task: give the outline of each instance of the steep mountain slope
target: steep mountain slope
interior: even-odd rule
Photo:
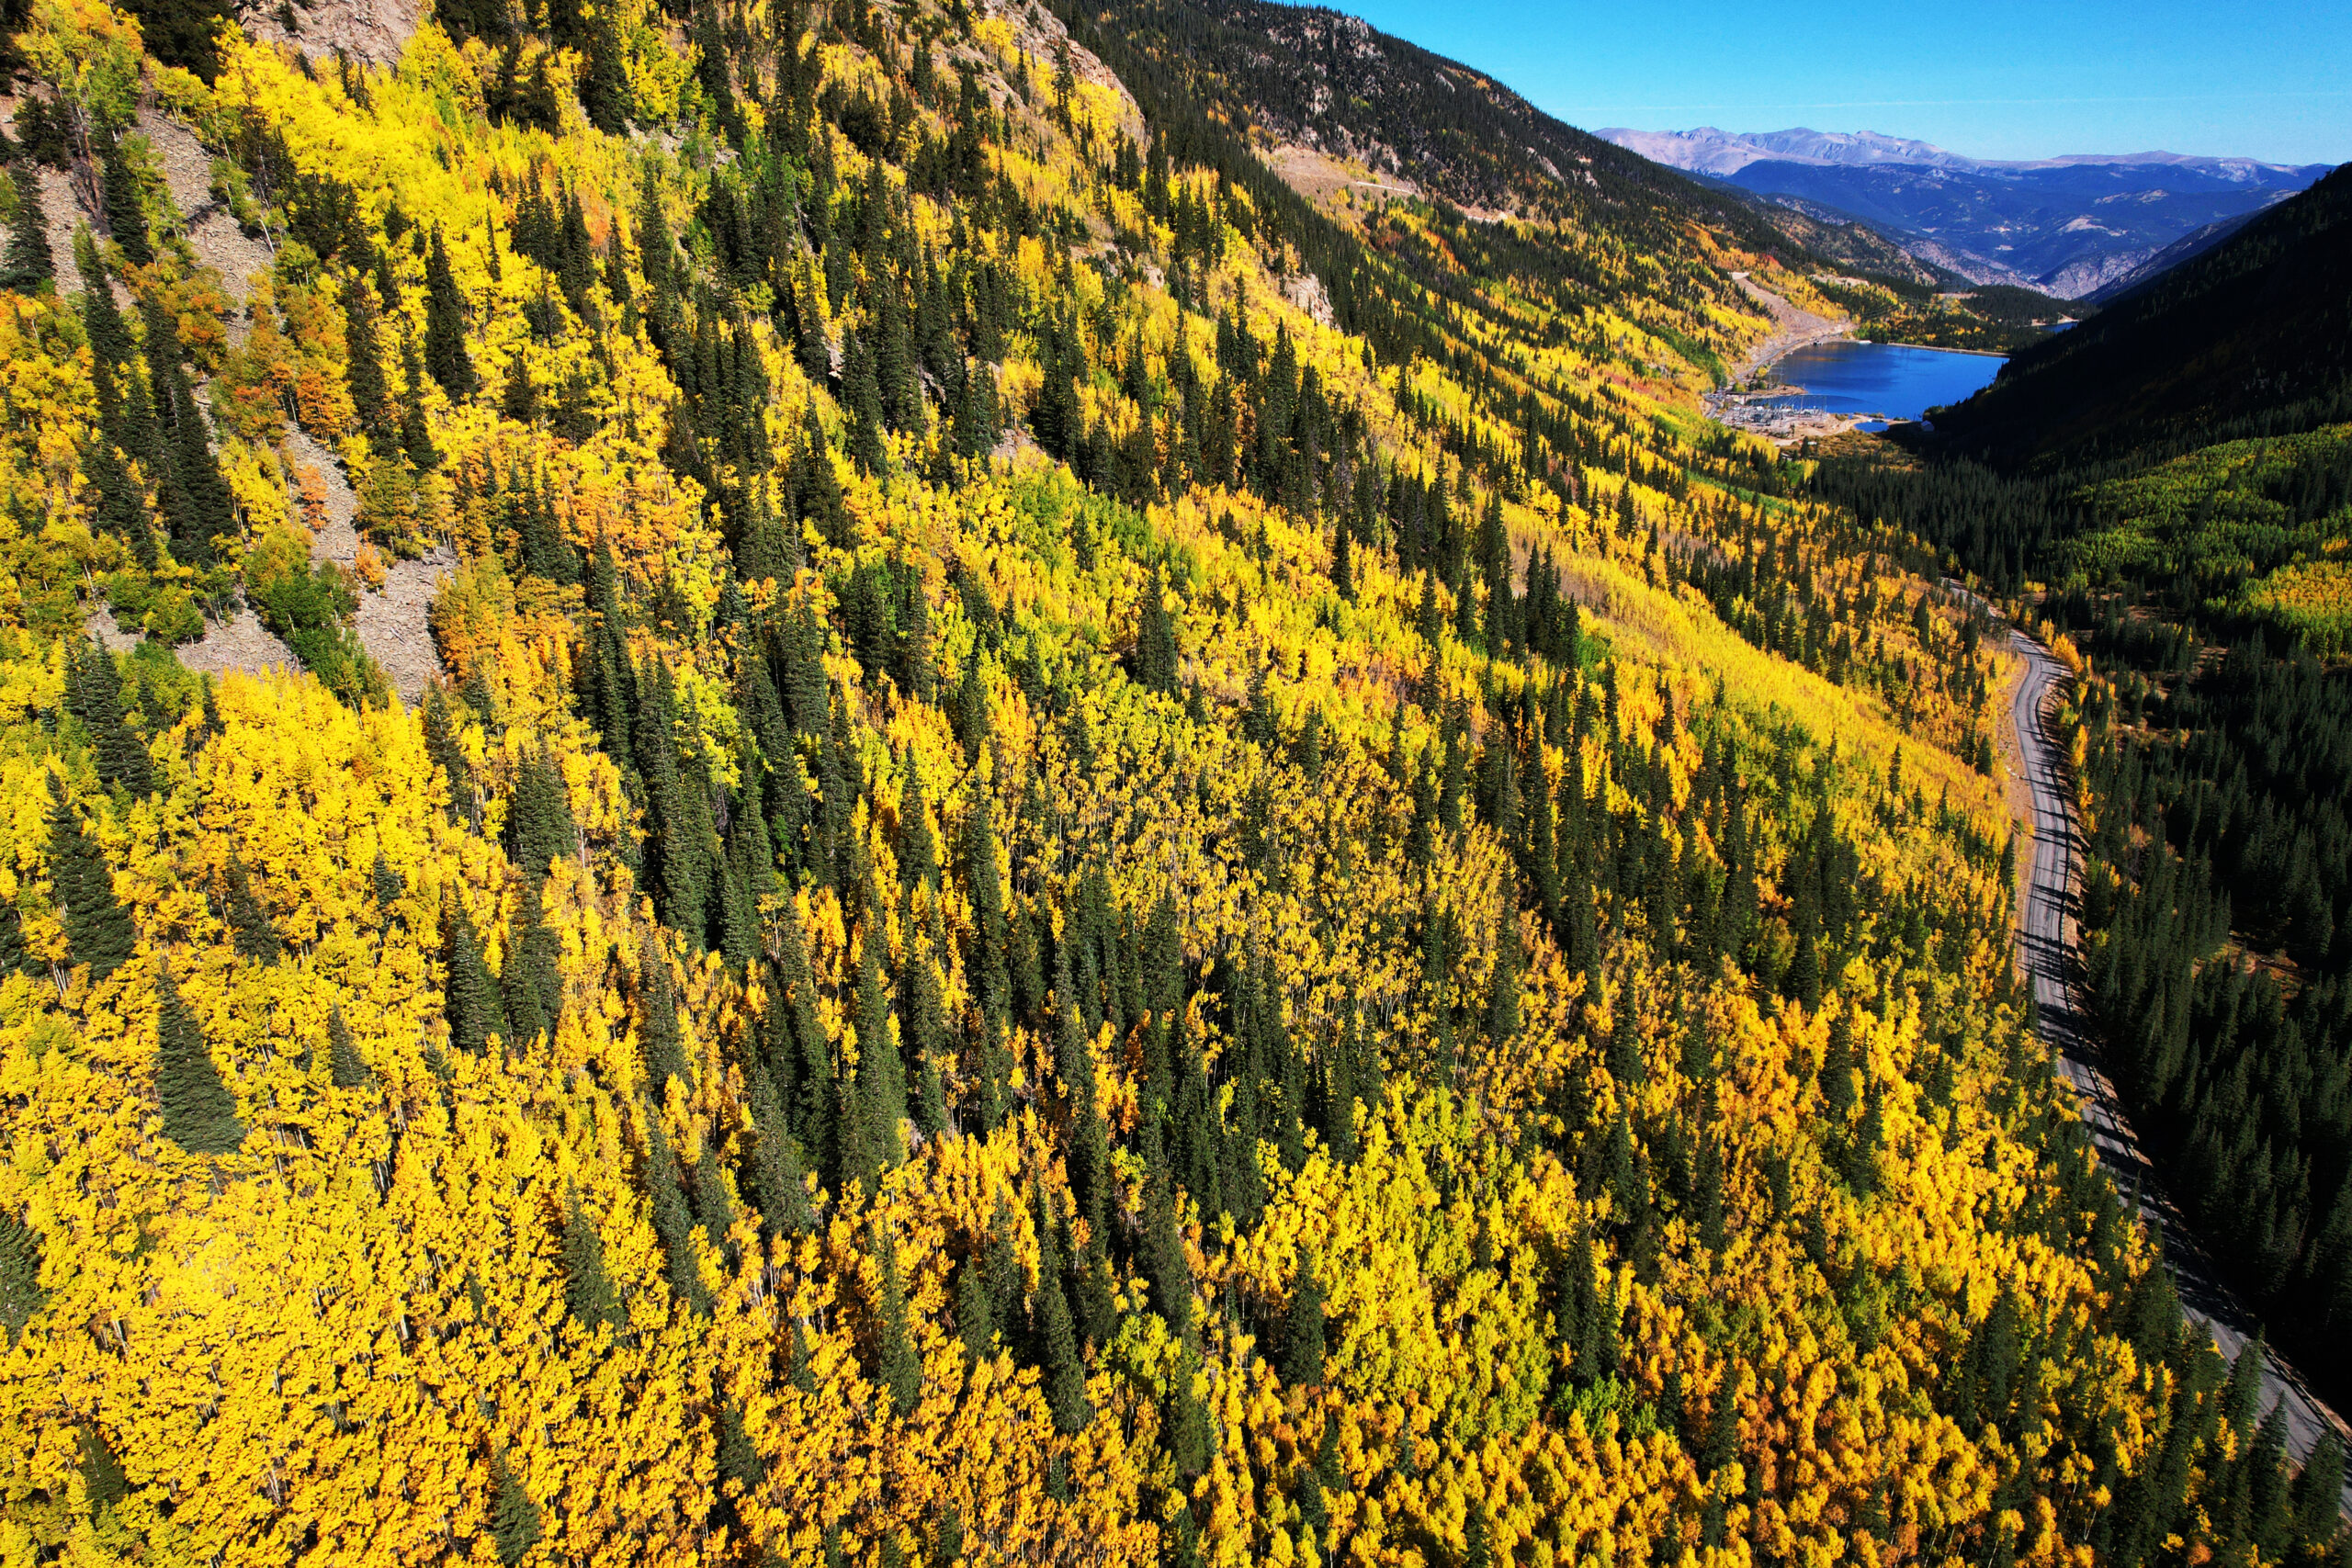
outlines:
[[[1271,142],[1296,141],[1362,160],[1462,207],[1564,225],[1604,226],[1626,241],[1672,250],[1686,222],[1711,223],[1749,249],[1771,248],[1773,237],[1742,208],[1596,137],[1560,123],[1491,79],[1333,10],[1250,0],[1128,0],[1108,6],[1080,8],[1135,47],[1200,104]]]
[[[2244,226],[2236,234],[2006,366],[2002,377],[1945,422],[1951,440],[1970,449],[2006,455],[2076,459],[2139,451],[2165,452],[2240,434],[2286,434],[2352,415],[2352,185],[2349,167]]]
[[[2214,247],[2260,214],[2247,213],[2207,224],[2168,245],[2143,263],[2084,297],[2083,303],[2095,306],[2104,305],[2125,296],[2185,262]]]
[[[2168,1290],[2053,1089],[2009,958],[2010,875],[1989,734],[2006,664],[1916,540],[1808,500],[1803,466],[1700,419],[1695,389],[1764,329],[1721,270],[1756,260],[1665,185],[1589,186],[1577,233],[1407,201],[1336,217],[1286,186],[1229,120],[1099,17],[936,6],[664,10],[620,1],[537,14],[450,3],[386,67],[320,63],[228,33],[210,84],[161,67],[102,5],[37,6],[21,49],[46,74],[16,141],[86,198],[76,294],[57,292],[37,176],[14,179],[0,344],[12,412],[0,442],[0,1547],[28,1561],[834,1564],[1943,1561],[2065,1568],[2088,1553],[2321,1562],[2335,1540]],[[267,246],[237,309],[136,127],[142,95],[217,156],[221,209]],[[410,707],[355,633],[375,562],[453,554],[430,615],[434,680]],[[173,651],[242,601],[283,632],[304,671],[204,680]],[[358,543],[300,471],[316,447],[345,465]]]

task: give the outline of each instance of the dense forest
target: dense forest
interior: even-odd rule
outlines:
[[[2053,323],[2070,318],[2080,307],[2026,288],[2004,286],[1941,288],[1880,272],[1859,276],[1815,275],[1815,287],[1852,318],[1862,340],[2013,355],[2050,336]]]
[[[2051,348],[2022,356],[1995,388],[1941,420],[1950,444],[1919,460],[1851,459],[1826,464],[1813,483],[1853,516],[1912,529],[2008,592],[2041,586],[2042,608],[2089,659],[2079,695],[2062,721],[2073,731],[2088,855],[2083,895],[2088,1007],[2120,1089],[2159,1156],[2158,1168],[2235,1292],[2337,1404],[2352,1393],[2343,1331],[2352,1324],[2352,1037],[2345,981],[2352,958],[2352,837],[2343,812],[2352,772],[2352,688],[2341,665],[2352,608],[2340,556],[2352,531],[2352,428],[2341,422],[2343,246],[2346,178],[2342,172]],[[2145,366],[2173,363],[2182,343],[2201,343],[2199,380],[2144,379]]]
[[[1364,209],[1295,191],[1143,26],[1035,6],[443,3],[389,64],[158,26],[95,0],[35,0],[18,28],[0,314],[0,1552],[11,1562],[1697,1563],[2334,1563],[2341,1450],[2294,1466],[2254,1372],[2190,1327],[2052,1077],[2009,954],[2016,855],[1987,742],[2007,658],[1941,582],[1931,520],[1856,516],[1810,462],[1706,423],[1696,394],[1763,333],[1727,271],[1803,292],[1741,226],[1673,193],[1498,220],[1419,198]]]

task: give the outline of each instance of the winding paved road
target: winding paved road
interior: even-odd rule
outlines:
[[[2052,714],[2073,679],[2063,664],[2041,645],[2012,627],[2012,647],[2028,663],[2011,711],[2017,741],[2032,802],[2033,853],[2022,914],[2021,956],[2034,987],[2041,1033],[2059,1054],[2059,1070],[2073,1091],[2117,1188],[2159,1239],[2190,1318],[2208,1328],[2224,1357],[2234,1359],[2252,1334],[2253,1319],[2231,1294],[2158,1180],[2126,1117],[2113,1085],[2099,1066],[2077,1007],[2076,863],[2082,847],[2073,814],[2070,767],[2052,736]],[[2352,1438],[2352,1427],[2311,1392],[2291,1366],[2270,1351],[2265,1354],[2263,1408],[2285,1402],[2290,1456],[2301,1463],[2329,1427]],[[2342,1506],[2352,1514],[2352,1483],[2347,1483]]]

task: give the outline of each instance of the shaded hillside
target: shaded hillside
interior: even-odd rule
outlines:
[[[1949,435],[1967,449],[2007,458],[2094,457],[2198,445],[2233,435],[2305,430],[2352,412],[2352,168],[2343,169],[2247,226],[2241,232],[2084,323],[2013,361],[1996,383],[1942,422]]]
[[[1091,11],[1105,30],[1120,33],[1210,112],[1254,128],[1272,141],[1298,141],[1365,160],[1457,205],[1545,220],[1604,226],[1629,241],[1672,246],[1685,222],[1705,222],[1747,249],[1771,250],[1787,243],[1746,208],[1679,174],[1553,118],[1487,76],[1333,11],[1247,0],[1114,0]]]

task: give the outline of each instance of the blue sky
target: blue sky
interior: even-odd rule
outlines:
[[[1996,159],[2157,150],[2303,164],[2352,161],[2352,6],[2344,0],[2043,0],[2034,3],[1852,5],[1792,8],[1692,0],[1340,0],[1339,6],[1396,35],[1488,72],[1569,124],[1678,130],[1710,123],[1736,132],[1796,126],[1917,137],[1968,155]]]

